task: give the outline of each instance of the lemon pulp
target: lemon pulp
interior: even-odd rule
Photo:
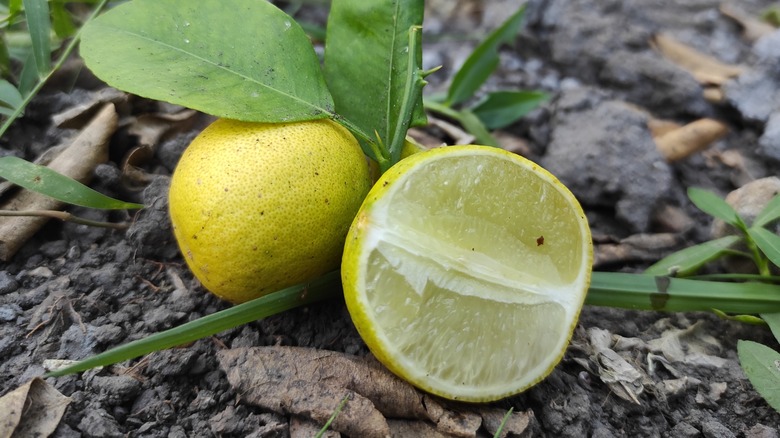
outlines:
[[[546,377],[562,356],[575,325],[589,281],[592,247],[587,221],[574,196],[551,175],[527,159],[493,148],[478,146],[440,148],[410,156],[385,173],[368,196],[349,233],[341,266],[347,304],[356,326],[376,357],[401,377],[427,391],[450,398],[471,401],[495,400],[520,391]]]

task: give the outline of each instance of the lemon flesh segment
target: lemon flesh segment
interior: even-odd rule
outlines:
[[[572,333],[588,287],[592,257],[592,244],[586,218],[573,195],[554,177],[530,161],[498,149],[480,146],[438,148],[409,157],[385,173],[369,194],[350,231],[341,267],[347,303],[355,324],[371,350],[389,369],[422,389],[448,398],[469,401],[490,401],[519,392],[545,378],[562,357]]]

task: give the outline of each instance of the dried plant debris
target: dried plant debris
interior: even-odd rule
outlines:
[[[740,25],[743,31],[744,37],[749,41],[754,42],[762,37],[773,33],[777,28],[759,18],[750,15],[739,7],[738,3],[734,2],[732,3],[725,3],[720,6],[720,12],[725,16],[730,18]]]
[[[654,139],[659,150],[666,160],[670,162],[678,161],[688,157],[707,148],[713,143],[723,137],[728,131],[727,126],[722,122],[713,119],[705,118],[700,119],[664,133]]]
[[[85,184],[89,182],[96,166],[108,160],[108,144],[112,135],[116,129],[118,118],[113,104],[106,104],[92,120],[73,141],[69,147],[64,150],[48,165],[51,169]],[[49,220],[44,217],[18,216],[0,218],[0,260],[8,261],[24,243],[31,237]],[[20,189],[15,195],[0,204],[0,209],[18,211],[43,210],[55,210],[63,206],[61,202],[40,194]]]
[[[480,428],[494,429],[495,417],[506,413],[498,409],[473,407],[447,403],[417,390],[392,374],[372,358],[366,358],[328,351],[305,348],[276,346],[232,349],[219,352],[220,367],[226,372],[228,381],[244,402],[281,414],[303,417],[318,424],[325,424],[344,398],[349,399],[331,424],[331,428],[349,436],[376,437],[399,436],[392,430],[398,426],[408,430],[427,429],[423,426],[396,423],[391,429],[388,419],[416,420],[425,422],[443,436],[476,437]],[[513,433],[520,434],[533,423],[533,415],[529,413],[513,413],[508,422]]]
[[[0,398],[0,437],[35,437],[39,436],[43,437],[51,435],[57,427],[71,399],[63,395],[53,387],[40,378],[35,378]]]
[[[740,75],[745,70],[741,67],[724,63],[709,55],[702,53],[695,49],[679,41],[667,34],[663,33],[659,33],[654,36],[651,43],[656,50],[669,60],[688,72],[702,85],[715,85],[720,86],[730,79]]]

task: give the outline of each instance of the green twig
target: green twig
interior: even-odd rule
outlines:
[[[36,84],[28,94],[24,98],[22,102],[0,127],[0,137],[2,137],[11,125],[24,111],[26,107],[35,96],[56,71],[60,69],[79,42],[82,30],[84,26],[82,25],[71,40],[62,53],[57,61],[48,73],[44,77],[40,78]],[[88,18],[86,22],[93,20],[109,0],[101,0],[92,13]]]
[[[400,106],[398,113],[400,116],[398,119],[388,146],[390,159],[387,163],[379,163],[381,172],[383,173],[400,160],[401,154],[408,129],[411,122],[414,106],[421,95],[422,89],[426,83],[424,79],[425,72],[417,66],[416,57],[420,43],[420,35],[423,29],[419,26],[412,26],[409,30],[407,77]]]

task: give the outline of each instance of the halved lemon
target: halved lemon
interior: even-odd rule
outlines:
[[[519,393],[546,377],[562,358],[573,332],[589,285],[592,262],[592,242],[587,219],[573,194],[551,174],[529,160],[497,148],[471,145],[445,147],[418,153],[400,161],[380,178],[367,196],[349,231],[342,261],[342,279],[347,306],[358,331],[374,355],[395,374],[423,390],[450,399],[475,402],[491,401]]]

